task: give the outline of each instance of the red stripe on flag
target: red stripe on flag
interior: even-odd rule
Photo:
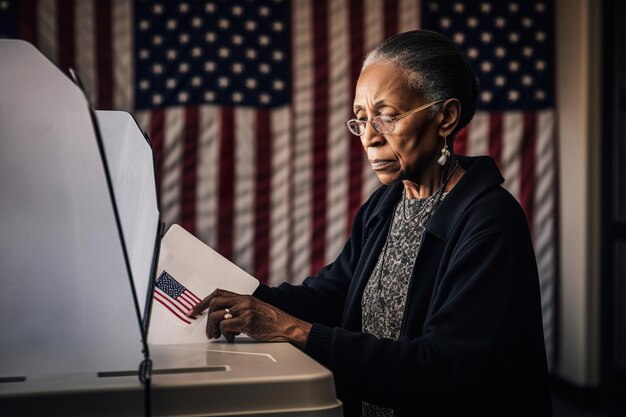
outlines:
[[[196,230],[197,176],[198,145],[199,131],[199,110],[198,106],[189,106],[185,108],[185,124],[184,133],[183,156],[181,193],[181,226],[194,235]]]
[[[194,306],[198,304],[198,302],[192,299],[189,295],[187,291],[185,291],[176,299],[187,308],[190,309],[194,307]]]
[[[271,180],[271,172],[272,168],[271,159],[272,154],[271,147],[270,113],[266,110],[257,110],[256,115],[256,171],[255,208],[254,231],[254,269],[256,278],[264,283],[268,283],[270,258],[269,256],[270,238]]]
[[[69,68],[75,68],[75,9],[74,0],[58,0],[56,11],[57,37],[58,53],[58,66],[65,74]]]
[[[95,49],[96,53],[97,81],[98,109],[113,109],[113,63],[112,40],[112,21],[111,0],[99,0],[95,1],[96,43]]]
[[[37,23],[36,0],[24,0],[19,3],[19,37],[37,46]]]
[[[466,126],[457,133],[453,143],[454,152],[462,155],[466,155],[467,151],[467,140],[469,132],[470,126]]]
[[[178,297],[185,301],[186,306],[188,304],[189,304],[191,308],[197,304],[199,302],[192,297],[190,295],[187,291],[185,291]]]
[[[363,0],[350,0],[348,19],[348,31],[350,38],[349,42],[350,48],[351,84],[350,97],[353,97],[357,81],[361,70],[365,46],[364,45],[364,11]],[[352,220],[361,205],[363,185],[363,148],[360,139],[353,135],[346,128],[346,134],[349,145],[349,155],[348,178],[349,183],[348,198],[348,225],[347,234],[349,234],[351,229]],[[354,116],[351,110],[349,110],[347,119],[353,118]]]
[[[532,112],[524,112],[524,125],[521,154],[521,179],[520,202],[525,211],[530,230],[533,231],[534,200],[535,184],[535,175],[536,161],[535,157],[536,143],[536,135],[537,121],[536,114]]]
[[[164,144],[165,114],[164,110],[155,110],[151,112],[149,134],[154,156],[155,170],[157,193],[157,200],[160,202],[162,180],[163,176]]]
[[[179,297],[175,299],[171,297],[166,293],[161,290],[158,286],[154,291],[155,296],[157,295],[161,297],[165,301],[169,303],[169,305],[179,311],[184,317],[186,314],[191,308],[180,302]]]
[[[384,13],[384,33],[385,39],[397,34],[398,30],[399,8],[399,0],[385,0],[383,5]]]
[[[184,298],[184,297],[183,293],[176,298],[176,302],[186,311],[187,311],[193,308],[195,304],[191,303],[188,299]]]
[[[189,298],[191,302],[197,303],[201,301],[203,301],[192,292],[188,289],[186,289],[182,294]]]
[[[155,291],[154,295],[154,299],[157,301],[161,304],[172,313],[181,320],[188,324],[191,324],[190,318],[189,318],[184,314],[182,315],[179,313],[172,307],[162,298],[163,296]]]
[[[313,15],[314,23],[314,92],[313,103],[314,107],[313,122],[313,144],[312,211],[311,273],[316,274],[324,265],[327,204],[327,168],[328,164],[327,157],[328,123],[329,81],[328,44],[328,5],[326,1],[316,1],[314,5]]]
[[[193,293],[188,290],[187,289],[187,294],[197,303],[202,301],[202,299],[198,297]]]
[[[295,124],[296,114],[293,100],[289,110],[289,130],[291,133],[288,138],[288,150],[287,167],[288,177],[286,190],[287,208],[286,212],[288,213],[286,221],[286,243],[284,246],[287,258],[283,271],[289,271],[278,279],[288,281],[291,280],[286,277],[294,271],[294,259],[295,259],[293,247],[294,238],[295,220],[293,215],[294,211],[294,189],[293,174],[295,171],[296,160],[295,155]],[[292,101],[295,96],[296,86],[296,80],[299,74],[299,63],[292,56],[290,66],[292,75],[291,90]],[[294,47],[296,35],[298,28],[296,24],[292,24],[290,36],[292,50]],[[296,14],[295,7],[291,7],[291,17],[294,23]],[[276,280],[275,276],[272,277]]]
[[[503,114],[501,113],[493,112],[490,116],[489,139],[489,152],[490,156],[494,159],[498,166],[501,167],[502,152],[503,144]]]
[[[234,109],[231,107],[223,107],[221,110],[219,162],[218,202],[219,200],[218,214],[218,250],[225,258],[232,259],[233,251],[234,207],[234,178],[235,174],[234,167],[235,162],[234,151],[235,136]]]

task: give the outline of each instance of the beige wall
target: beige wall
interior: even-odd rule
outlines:
[[[558,360],[555,371],[558,376],[576,385],[596,385],[599,381],[599,204],[600,179],[599,175],[600,127],[600,77],[599,0],[556,0],[557,100],[559,139],[560,189],[560,284],[559,299],[560,315]]]

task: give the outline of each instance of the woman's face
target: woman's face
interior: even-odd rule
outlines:
[[[370,163],[381,182],[387,185],[399,180],[407,180],[420,183],[428,171],[437,167],[436,163],[443,143],[438,134],[438,117],[428,119],[428,110],[424,110],[397,120],[393,132],[381,135],[368,122],[364,136],[360,137]],[[421,96],[405,86],[403,72],[395,66],[383,62],[370,65],[363,70],[357,82],[353,109],[357,119],[369,120],[378,115],[397,116],[425,104]]]

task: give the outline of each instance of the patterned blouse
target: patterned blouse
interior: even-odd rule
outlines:
[[[437,193],[422,199],[409,199],[403,192],[403,196],[395,208],[391,227],[388,234],[385,245],[363,293],[361,305],[362,311],[362,330],[379,338],[399,339],[412,274],[417,255],[427,222],[435,208],[448,193]],[[393,416],[393,410],[363,402],[363,417],[380,416]]]

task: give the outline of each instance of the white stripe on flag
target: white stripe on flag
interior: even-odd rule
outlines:
[[[182,157],[183,151],[184,109],[177,107],[165,111],[164,157],[163,161],[162,176],[161,198],[162,204],[162,216],[163,220],[168,226],[172,224],[180,222],[181,195]]]
[[[533,235],[539,273],[542,302],[544,333],[549,367],[552,368],[552,361],[554,357],[555,321],[555,298],[556,294],[555,281],[555,261],[557,256],[555,238],[555,194],[554,139],[554,110],[550,109],[538,113],[536,152],[536,170],[535,174],[536,182],[534,201],[534,231]]]
[[[272,162],[270,227],[270,241],[269,260],[270,264],[268,281],[268,285],[277,285],[289,278],[288,263],[290,256],[290,247],[291,221],[292,215],[289,201],[291,197],[290,192],[292,145],[290,138],[290,132],[291,115],[288,106],[271,112]]]
[[[346,76],[350,71],[350,53],[348,43],[348,36],[345,26],[348,19],[348,12],[345,0],[334,0],[331,4],[329,12],[328,38],[329,62],[329,108],[327,161],[328,159],[328,179],[326,196],[327,200],[325,248],[324,261],[328,263],[335,259],[345,242],[348,218],[348,189],[349,145],[346,139],[346,129],[344,124],[346,119],[346,109],[351,108],[350,77]]]
[[[554,123],[554,114],[553,110],[546,110],[538,113],[537,122],[537,138],[535,152],[535,183],[534,204],[534,235],[537,251],[541,250],[539,243],[541,240],[539,236],[548,232],[552,235],[553,229],[553,224],[547,224],[553,222],[554,218],[554,152],[553,145]]]
[[[376,0],[365,0],[364,5],[364,45],[366,53],[381,42],[384,36],[383,18],[384,14],[384,3]],[[363,182],[362,199],[365,201],[381,184],[374,172],[373,172],[364,152],[363,157]],[[354,140],[360,140],[355,137]]]
[[[158,288],[155,288],[154,295],[155,300],[160,302],[165,305],[165,307],[170,309],[170,313],[172,314],[184,322],[191,323],[195,318],[186,317],[185,313],[189,310],[180,306],[181,305]]]
[[[204,105],[199,108],[200,134],[198,150],[197,187],[197,214],[196,233],[199,238],[210,246],[217,247],[218,183],[219,166],[218,162],[220,122],[220,112],[219,107]]]
[[[143,131],[150,133],[149,130],[151,119],[151,115],[152,115],[151,111],[137,111],[133,113],[133,114],[138,124]]]
[[[400,0],[399,5],[399,27],[398,29],[399,33],[417,29],[420,27],[420,11],[419,2],[415,0]]]
[[[365,32],[365,51],[367,52],[379,44],[383,40],[384,34],[384,2],[377,0],[365,0],[364,5],[365,12],[364,14],[365,24],[364,28]]]
[[[251,108],[236,108],[234,112],[235,133],[234,156],[234,222],[233,245],[233,261],[243,269],[253,274],[254,246],[254,239],[255,219],[254,214],[255,206],[256,142],[256,110]]]
[[[159,288],[155,288],[155,296],[159,296],[178,312],[184,315],[190,308],[186,304],[182,303],[180,297],[175,299],[171,297],[166,293]]]
[[[183,298],[185,300],[185,304],[191,305],[191,309],[192,308],[198,303],[201,301],[199,298],[194,295],[188,290],[185,290],[179,297],[179,298]]]
[[[523,113],[516,111],[514,112],[506,112],[503,117],[502,152],[501,170],[505,180],[503,186],[519,201],[520,196],[521,178],[520,180],[521,170],[521,142],[522,144],[524,126]]]
[[[94,0],[82,0],[75,2],[75,11],[76,15],[75,28],[75,34],[76,54],[75,61],[76,69],[85,89],[90,102],[94,107],[97,102],[97,97],[96,93],[97,87],[96,82],[95,43],[94,4]]]
[[[134,37],[133,26],[133,2],[129,0],[113,0],[111,7],[112,50],[113,68],[113,105],[115,109],[121,110],[132,111],[134,104],[134,80],[133,41]]]
[[[471,127],[469,130],[467,140],[467,155],[488,155],[488,143],[490,124],[490,115],[486,112],[476,112],[472,121]]]
[[[300,281],[310,273],[311,242],[312,184],[312,136],[314,127],[312,122],[313,110],[313,50],[313,26],[312,5],[311,1],[301,1],[297,7],[293,7],[293,26],[298,29],[294,32],[293,47],[293,77],[294,139],[295,143],[293,159],[293,204],[292,213],[294,220],[293,226],[292,267],[291,276],[287,279]]]
[[[37,48],[49,59],[54,63],[58,64],[57,26],[56,15],[56,11],[57,5],[55,0],[39,0],[37,3],[37,14],[36,18],[37,24],[36,30]]]
[[[364,181],[363,183],[362,200],[365,201],[369,198],[371,194],[381,186],[381,183],[378,178],[374,171],[373,171],[364,151],[363,154],[363,177]],[[360,140],[355,137],[354,140]]]
[[[195,304],[190,301],[183,293],[178,298],[177,296],[176,301],[180,304],[184,311],[191,309]]]

